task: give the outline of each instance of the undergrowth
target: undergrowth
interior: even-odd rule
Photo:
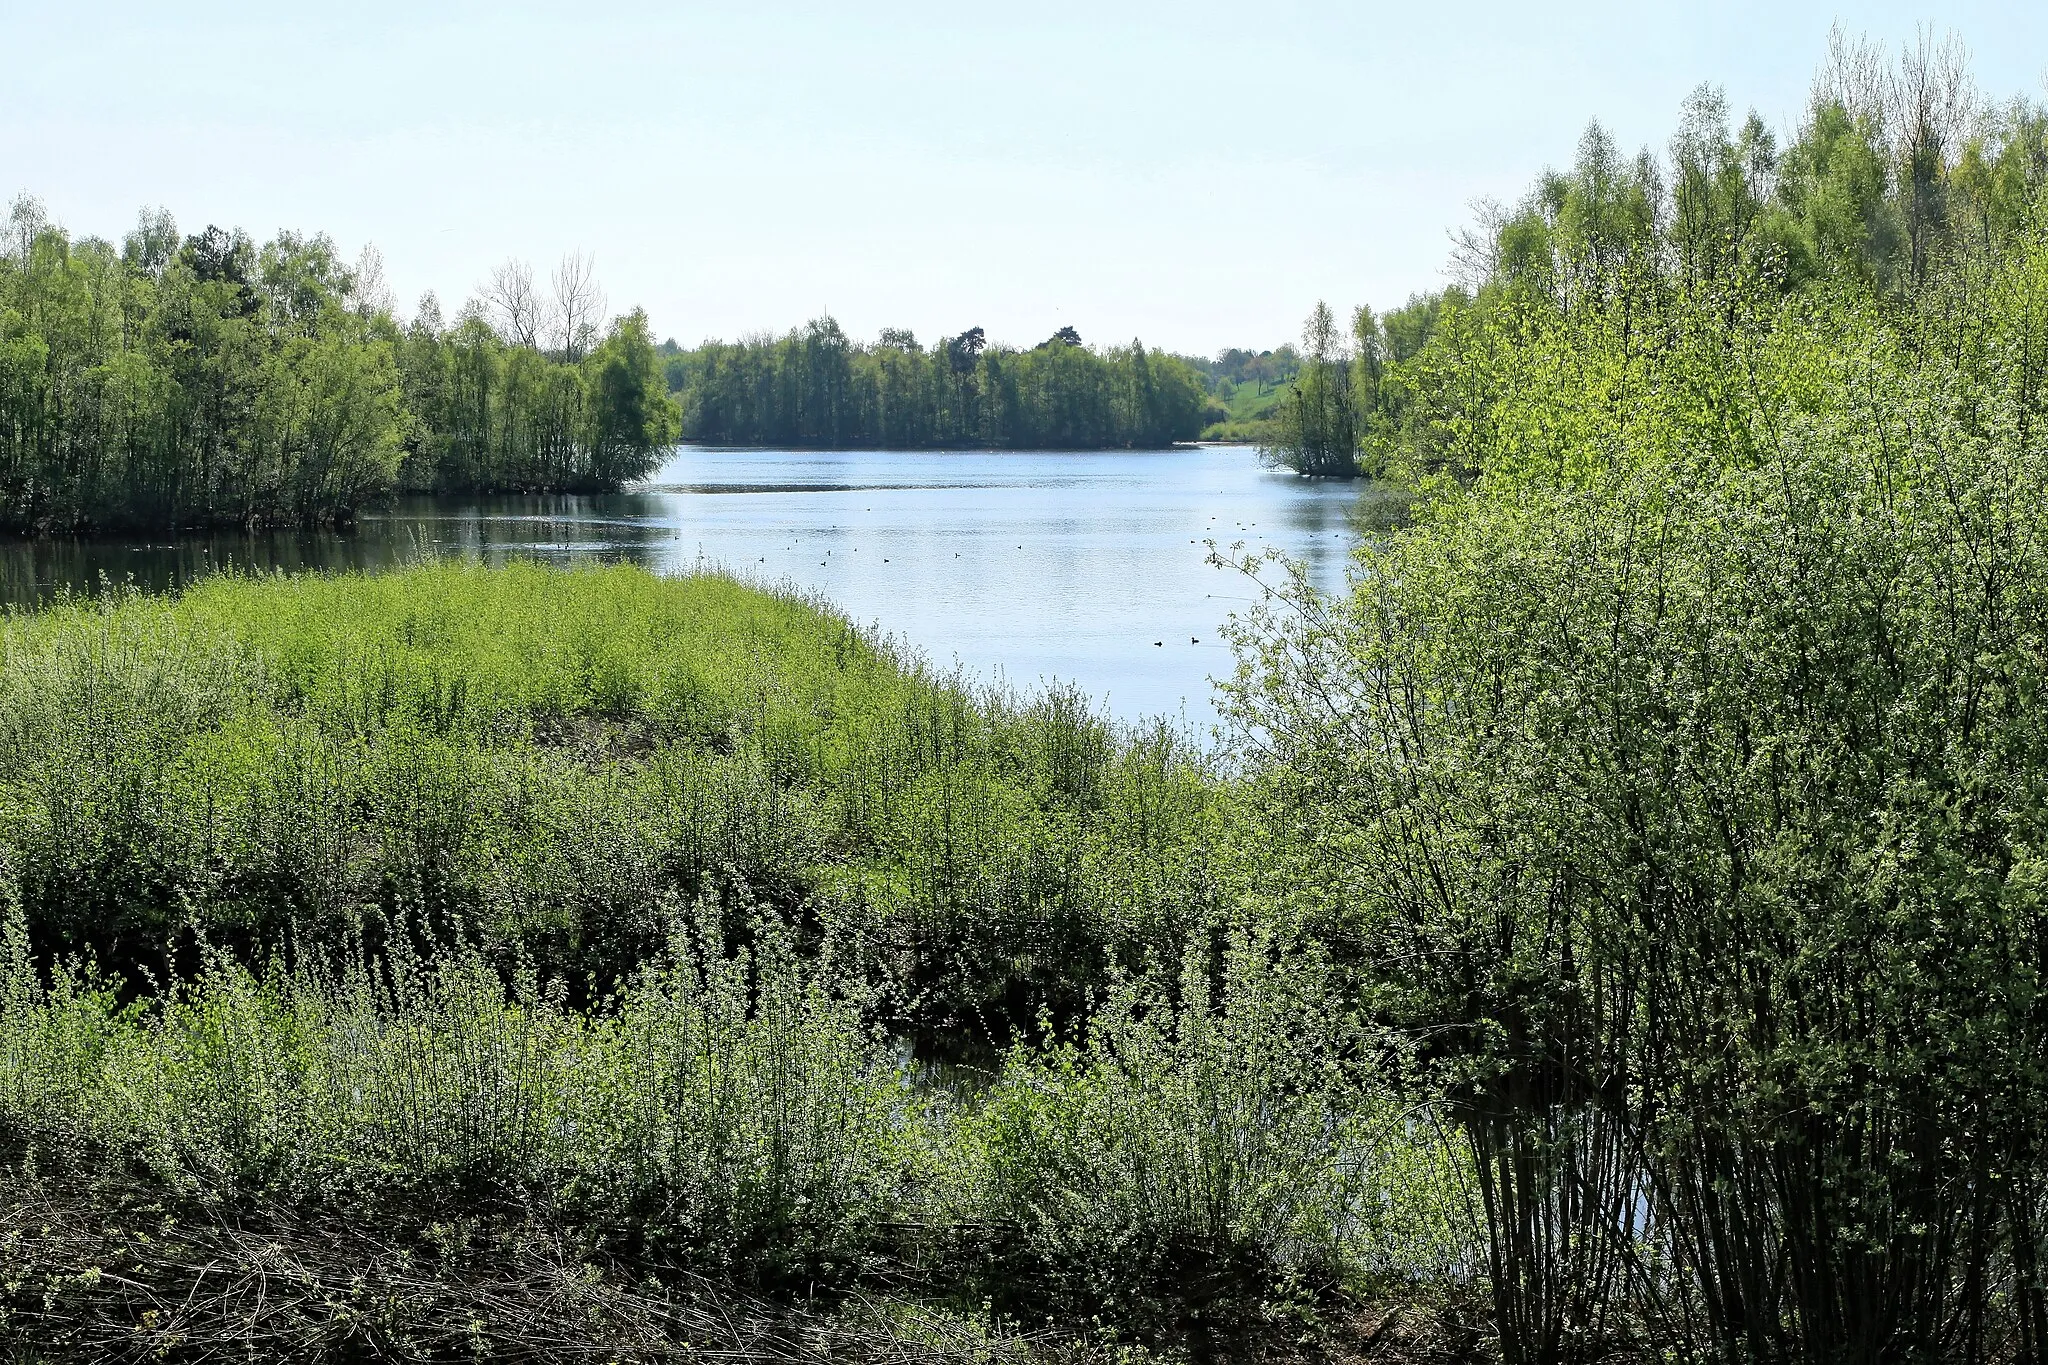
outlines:
[[[231,1261],[267,1237],[297,1256],[302,1286],[387,1279],[453,1233],[587,1266],[605,1284],[709,1285],[768,1304],[910,1305],[1023,1341],[1042,1329],[1091,1350],[1221,1354],[1326,1341],[1379,1295],[1430,1303],[1472,1282],[1467,1212],[1449,1148],[1404,1096],[1401,1049],[1344,999],[1315,951],[1226,909],[1230,841],[1220,776],[1173,730],[1113,726],[1070,691],[1021,698],[937,676],[815,605],[710,577],[662,581],[640,572],[437,564],[382,578],[218,580],[173,599],[122,596],[11,618],[0,631],[0,1154],[23,1187],[112,1216],[132,1271],[81,1290],[86,1241],[26,1234],[7,1244],[0,1342],[60,1299],[79,1323],[157,1315],[185,1271],[142,1253],[164,1218]],[[529,1311],[547,1276],[487,1288],[451,1270],[404,1329],[436,1342],[464,1294]],[[382,1359],[361,1314],[340,1326],[309,1289],[289,1320],[322,1350]],[[146,1339],[195,1359],[231,1340],[226,1309]],[[320,1227],[364,1252],[353,1271],[316,1255]],[[606,1298],[589,1311],[651,1322],[671,1309]]]

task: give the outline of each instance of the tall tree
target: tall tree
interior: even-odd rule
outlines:
[[[1295,379],[1292,394],[1282,406],[1278,435],[1268,457],[1302,474],[1352,477],[1358,472],[1357,455],[1358,427],[1350,356],[1342,340],[1333,311],[1319,300],[1303,326],[1302,368]]]

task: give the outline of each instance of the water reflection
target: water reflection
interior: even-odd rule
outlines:
[[[1231,668],[1217,630],[1228,611],[1251,600],[1247,583],[1206,563],[1208,547],[1277,548],[1305,562],[1319,584],[1338,585],[1352,542],[1352,486],[1307,481],[1261,468],[1248,448],[1218,447],[1160,452],[799,452],[681,448],[647,485],[616,495],[403,500],[344,534],[213,535],[170,541],[59,541],[0,545],[0,600],[23,605],[111,580],[160,591],[219,570],[379,570],[433,555],[627,561],[678,574],[707,561],[748,577],[821,593],[857,620],[878,625],[935,660],[1024,684],[1049,676],[1072,680],[1125,716],[1180,712],[1199,726],[1211,718],[1208,678]]]

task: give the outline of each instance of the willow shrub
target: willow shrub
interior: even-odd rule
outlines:
[[[1367,548],[1347,599],[1281,585],[1234,692],[1274,839],[1356,951],[1436,1078],[1439,1109],[1459,1126],[1488,1217],[1497,1319],[1509,1360],[1573,1360],[1659,1345],[1708,1359],[2036,1359],[2048,1324],[2043,1288],[2048,936],[2039,889],[2048,847],[2048,738],[2038,711],[2048,674],[2048,466],[2039,420],[2048,361],[2048,249],[2039,244],[1993,273],[1947,281],[1945,298],[1903,318],[1851,296],[1808,296],[1755,312],[1710,295],[1666,297],[1663,330],[1688,344],[1615,352],[1632,329],[1559,324],[1553,353],[1589,371],[1627,372],[1634,401],[1589,407],[1564,372],[1515,378],[1492,401],[1533,442],[1545,402],[1571,409],[1573,460],[1508,449],[1468,490],[1441,489],[1411,532]]]

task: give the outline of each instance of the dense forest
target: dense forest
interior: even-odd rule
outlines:
[[[1304,326],[1301,369],[1267,444],[1274,458],[1303,472],[1370,475],[1447,467],[1470,473],[1493,457],[1496,386],[1526,379],[1525,367],[1554,352],[1556,330],[1660,319],[1672,302],[1711,288],[1738,293],[1746,309],[1776,308],[1775,298],[1834,302],[1853,294],[1906,328],[1914,315],[1952,304],[1960,278],[2011,251],[2031,227],[2035,199],[2048,176],[2041,109],[2023,99],[1999,105],[1974,104],[1962,58],[1953,49],[1927,50],[1897,71],[1840,38],[1807,116],[1784,147],[1755,113],[1732,128],[1721,96],[1705,87],[1688,103],[1667,157],[1624,153],[1597,123],[1588,128],[1571,167],[1549,173],[1512,206],[1489,201],[1458,237],[1455,284],[1383,312],[1359,306],[1346,327],[1321,303]],[[1632,338],[1629,356],[1654,354],[1664,334],[1654,329]]]
[[[167,214],[147,213],[119,247],[98,237],[74,240],[27,198],[14,203],[0,247],[0,530],[29,533],[336,524],[397,489],[604,489],[647,472],[676,427],[644,315],[629,312],[599,337],[585,305],[554,344],[492,328],[479,304],[448,328],[429,298],[408,327],[395,323],[374,254],[352,269],[324,237],[285,232],[261,246],[217,227],[182,239]],[[579,286],[566,301],[582,305],[591,291]]]
[[[1070,326],[1027,351],[988,343],[979,326],[924,349],[909,331],[887,328],[873,345],[854,341],[828,316],[778,338],[710,343],[666,356],[668,384],[683,406],[683,431],[689,439],[718,444],[893,448],[944,447],[1072,448],[1157,447],[1195,439],[1217,416],[1204,378],[1178,357],[1147,351],[1140,343],[1100,350],[1088,347]]]

